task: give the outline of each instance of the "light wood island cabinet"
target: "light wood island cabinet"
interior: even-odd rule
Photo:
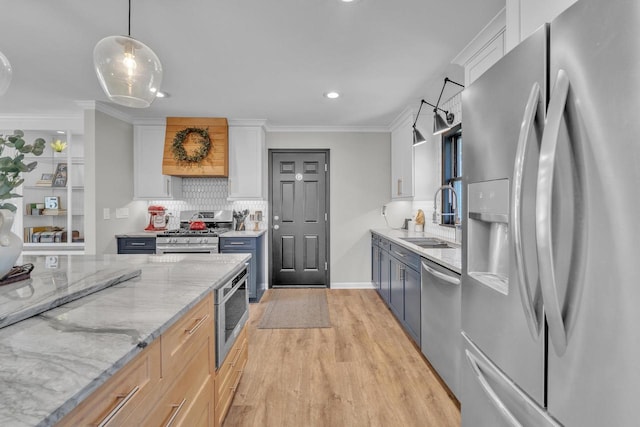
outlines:
[[[132,360],[117,372],[104,384],[59,422],[57,426],[120,426],[124,425],[153,426],[220,426],[232,401],[248,356],[246,325],[217,373],[215,367],[215,340],[213,295],[209,294],[199,302]]]

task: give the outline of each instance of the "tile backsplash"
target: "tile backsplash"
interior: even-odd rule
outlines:
[[[185,210],[197,210],[201,211],[214,210],[235,210],[237,211],[247,209],[252,213],[259,210],[263,212],[263,220],[259,227],[263,230],[266,226],[268,202],[263,200],[231,201],[227,200],[228,192],[228,180],[225,178],[183,178],[182,182],[183,190],[183,200],[169,200],[153,201],[149,202],[150,205],[155,204],[165,206],[172,217],[169,222],[169,228],[179,228],[179,212]]]

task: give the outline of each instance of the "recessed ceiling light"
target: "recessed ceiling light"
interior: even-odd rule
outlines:
[[[66,134],[66,132],[64,131],[59,130],[55,132],[58,134]]]
[[[342,2],[347,3],[355,3],[359,0],[341,0]]]
[[[324,94],[325,97],[331,99],[335,99],[339,97],[341,95],[337,92],[335,91],[331,91]]]

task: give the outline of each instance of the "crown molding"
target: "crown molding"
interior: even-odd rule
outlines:
[[[485,47],[506,30],[506,8],[505,6],[468,44],[453,59],[451,63],[465,67],[467,63]]]
[[[391,123],[389,126],[389,130],[392,131],[400,127],[405,125],[407,121],[413,122],[414,118],[414,110],[412,107],[406,106]]]
[[[91,100],[86,101],[76,101],[76,104],[84,110],[94,110],[99,111],[112,117],[128,123],[133,124],[134,120],[133,116],[123,112],[103,102],[99,101]]]
[[[83,133],[84,129],[84,118],[81,111],[70,111],[68,112],[58,112],[54,114],[0,114],[0,128],[5,129],[42,130],[69,130],[75,133]]]
[[[267,119],[236,119],[228,118],[227,121],[229,126],[240,127],[246,126],[249,127],[266,127],[267,123]]]
[[[269,132],[315,132],[319,133],[328,132],[339,132],[346,133],[350,132],[363,133],[387,133],[391,130],[386,126],[289,126],[267,125],[265,129]]]

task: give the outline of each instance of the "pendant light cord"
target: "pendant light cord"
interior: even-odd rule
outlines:
[[[129,0],[128,3],[128,36],[131,37],[131,0]]]

